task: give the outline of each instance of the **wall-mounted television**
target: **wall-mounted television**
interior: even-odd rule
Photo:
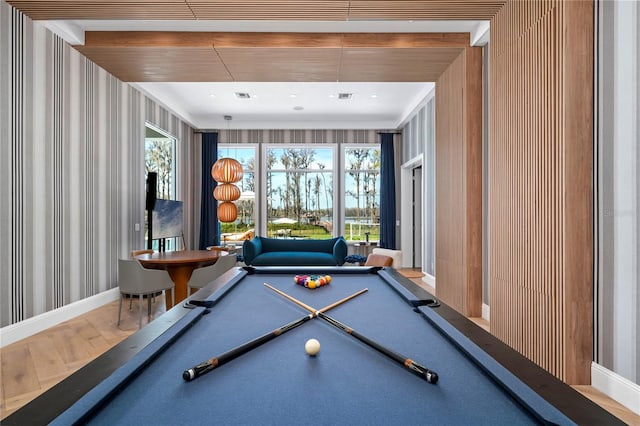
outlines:
[[[180,201],[157,199],[152,213],[153,231],[152,239],[158,239],[180,237],[183,235],[183,202]]]

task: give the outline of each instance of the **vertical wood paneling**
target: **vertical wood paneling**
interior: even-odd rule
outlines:
[[[491,329],[494,334],[555,375],[569,383],[588,384],[591,340],[591,191],[591,132],[592,90],[591,40],[592,22],[589,18],[591,4],[584,1],[566,2],[512,1],[506,4],[492,21],[490,87],[490,193],[489,241],[491,312]]]
[[[467,316],[481,317],[482,301],[482,61],[480,48],[466,48],[436,82],[436,267],[438,296],[448,304]]]

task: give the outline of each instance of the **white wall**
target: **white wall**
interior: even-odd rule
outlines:
[[[403,253],[403,267],[411,267],[412,258],[411,211],[410,205],[411,197],[411,169],[418,166],[422,166],[422,185],[423,191],[422,204],[422,270],[429,278],[429,282],[433,285],[435,276],[435,134],[435,93],[433,89],[425,98],[420,105],[407,119],[402,129],[403,139],[401,165],[402,163],[400,192],[404,207],[401,212],[401,249]]]
[[[640,319],[639,265],[640,261],[640,216],[638,208],[640,197],[640,156],[639,65],[640,47],[638,26],[640,22],[640,3],[632,1],[600,1],[598,12],[597,97],[596,105],[598,121],[596,140],[598,173],[596,198],[598,205],[597,235],[598,239],[597,253],[596,324],[596,363],[637,384],[640,383],[640,331],[638,327]],[[636,411],[640,411],[640,398],[636,404]]]

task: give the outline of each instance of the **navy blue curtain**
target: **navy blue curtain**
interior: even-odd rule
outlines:
[[[394,133],[380,133],[381,149],[381,163],[380,186],[380,240],[379,244],[381,248],[396,249],[396,207],[395,184],[394,149],[393,143]]]
[[[213,179],[211,175],[211,169],[213,165],[217,160],[218,154],[218,133],[202,133],[202,155],[201,212],[200,235],[199,247],[202,251],[208,246],[215,245],[219,245],[219,237],[217,215],[217,202],[213,197],[213,190],[217,184]]]

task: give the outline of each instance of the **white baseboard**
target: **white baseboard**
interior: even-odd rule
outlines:
[[[422,278],[422,281],[426,283],[428,285],[435,288],[436,286],[436,280],[434,276],[428,274],[423,271],[424,275]]]
[[[118,300],[120,292],[117,287],[98,294],[69,304],[57,309],[43,313],[14,324],[0,328],[0,348],[35,334],[53,326],[83,314],[113,301]]]
[[[596,363],[592,363],[591,368],[591,378],[592,386],[601,392],[623,405],[636,414],[640,415],[640,385],[636,384]]]
[[[482,306],[482,312],[481,314],[483,319],[490,322],[490,306],[486,304],[483,303]]]

